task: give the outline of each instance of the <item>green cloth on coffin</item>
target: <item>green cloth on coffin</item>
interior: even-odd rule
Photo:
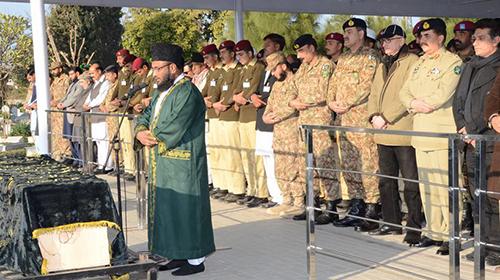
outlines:
[[[159,143],[150,150],[149,191],[148,235],[150,252],[171,259],[191,259],[203,257],[215,251],[208,187],[207,165],[205,139],[205,104],[198,89],[187,79],[181,79],[166,92],[167,96],[163,101],[159,112],[155,117],[154,110],[161,94],[155,94],[151,103],[137,120],[136,133],[140,131],[150,129]],[[136,139],[136,144],[140,145]]]

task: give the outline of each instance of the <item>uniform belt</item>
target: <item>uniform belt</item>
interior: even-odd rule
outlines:
[[[325,101],[320,101],[322,102],[311,103],[307,103],[309,108],[319,107],[323,107],[327,105],[327,102]]]

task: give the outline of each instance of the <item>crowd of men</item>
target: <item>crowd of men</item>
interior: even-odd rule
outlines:
[[[416,40],[409,43],[402,27],[394,24],[387,26],[376,35],[368,29],[365,20],[353,17],[343,24],[343,34],[335,32],[326,35],[325,55],[319,54],[317,42],[311,34],[304,34],[296,39],[292,46],[296,53],[288,56],[283,53],[286,43],[283,36],[272,33],[263,38],[263,51],[256,52],[251,42],[243,40],[236,43],[227,39],[219,45],[208,44],[185,65],[183,77],[190,77],[203,96],[207,111],[206,135],[211,193],[212,199],[254,207],[266,207],[269,214],[305,221],[305,194],[306,178],[304,133],[299,126],[307,124],[464,134],[498,134],[500,130],[500,19],[482,19],[476,22],[462,21],[455,25],[453,37],[446,45],[447,35],[445,22],[438,18],[425,19],[416,24],[412,31]],[[382,134],[334,133],[324,130],[313,130],[315,205],[337,213],[337,207],[348,207],[348,216],[341,219],[336,213],[317,211],[314,223],[348,227],[373,235],[404,234],[400,226],[404,219],[397,177],[405,178],[403,196],[407,209],[404,243],[418,247],[438,246],[437,254],[449,255],[448,158],[448,140],[444,139]],[[157,93],[153,76],[154,71],[147,62],[123,49],[115,53],[118,66],[93,63],[85,73],[79,68],[71,68],[66,76],[60,63],[52,63],[51,107],[68,111],[64,114],[51,114],[52,156],[56,159],[72,158],[71,164],[80,165],[81,116],[69,113],[80,111],[140,114],[147,108],[153,95]],[[127,179],[134,180],[133,172],[137,167],[133,147],[135,132],[132,118],[126,118],[118,132],[122,141],[122,162],[105,161],[111,145],[109,140],[117,131],[117,118],[94,115],[91,119],[91,135],[95,142],[98,173],[108,173],[118,164],[124,164]],[[462,185],[468,190],[464,195],[464,228],[473,233],[474,209],[478,204],[474,191],[476,187],[476,141],[464,140],[462,145],[464,164]],[[491,192],[486,199],[486,242],[500,246],[499,196]],[[500,192],[500,143],[488,142],[486,156],[488,191]],[[500,265],[500,249],[487,246],[487,265]],[[36,109],[36,90],[34,85],[28,96],[26,109]],[[130,88],[144,83],[149,85],[132,96],[128,95]],[[355,218],[363,217],[386,222],[381,225]],[[385,175],[381,177],[364,175],[358,171]],[[29,71],[28,78],[34,82],[34,71]],[[353,170],[357,173],[335,171],[330,169]],[[473,253],[466,258],[472,261]]]

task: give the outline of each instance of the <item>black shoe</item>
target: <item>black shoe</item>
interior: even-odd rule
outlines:
[[[354,230],[360,232],[368,232],[373,231],[379,228],[379,224],[378,223],[364,220],[362,220],[360,225],[354,227]],[[365,217],[374,220],[378,220],[379,218],[380,207],[379,204],[369,203],[367,206]]]
[[[429,238],[425,236],[423,237],[422,237],[420,242],[416,245],[415,246],[415,247],[422,248],[433,246],[441,246],[443,242],[441,241],[436,241]]]
[[[405,236],[403,243],[407,243],[409,246],[410,247],[414,247],[421,242],[421,236],[420,232],[410,231],[408,231]]]
[[[255,198],[252,196],[245,196],[235,202],[239,205],[244,205],[248,203]]]
[[[94,172],[95,175],[102,175],[107,174],[113,171],[113,169],[110,169],[104,170],[100,168],[95,171]]]
[[[485,257],[485,261],[487,265],[492,266],[499,266],[500,264],[500,253],[496,252],[491,252]]]
[[[259,205],[263,208],[271,208],[277,206],[275,205],[279,205],[277,203],[272,201],[267,201],[269,202]]]
[[[166,264],[162,265],[159,266],[158,270],[161,271],[165,271],[175,269],[183,266],[188,263],[187,260],[172,260]]]
[[[449,242],[442,242],[441,246],[439,248],[436,252],[436,254],[445,256],[448,255],[449,255]]]
[[[268,202],[268,199],[266,198],[258,198],[256,197],[253,201],[247,204],[248,209],[249,208],[252,208],[260,206],[260,205]]]
[[[225,197],[228,193],[228,191],[226,190],[221,190],[219,191],[213,195],[212,196],[213,199],[219,199]]]
[[[351,208],[348,213],[348,214],[353,216],[364,217],[366,212],[366,205],[362,199],[352,199],[351,202]],[[359,219],[355,217],[354,217],[347,216],[342,219],[333,222],[333,225],[337,227],[350,227],[359,226],[362,224],[362,220]]]
[[[305,210],[300,214],[296,215],[291,218],[296,221],[306,220],[307,211]],[[320,208],[320,205],[319,198],[315,198],[314,201],[314,207],[319,208]],[[314,215],[315,221],[318,217],[322,212],[323,211],[314,210]]]
[[[320,225],[328,224],[334,221],[337,221],[339,218],[338,214],[327,212],[322,212],[315,220],[315,224]],[[324,210],[335,212],[337,212],[337,205],[340,201],[341,200],[337,200],[333,201],[327,201],[326,204],[326,209]]]
[[[205,270],[205,267],[203,263],[199,265],[192,265],[187,262],[185,264],[179,268],[179,269],[172,272],[172,275],[177,276],[183,276],[190,275],[202,272]]]
[[[236,195],[231,193],[227,195],[224,199],[225,202],[229,203],[233,203],[242,198],[243,198],[243,194]]]
[[[209,195],[211,196],[219,192],[220,191],[222,191],[218,188],[214,188],[214,189],[209,190]]]
[[[383,236],[384,235],[401,235],[402,233],[402,229],[400,228],[394,227],[387,225],[383,225],[383,226],[374,231],[369,232],[369,235]]]
[[[350,206],[350,200],[341,200],[341,202],[337,204],[337,208],[346,209],[348,209]]]
[[[214,187],[212,183],[208,185],[208,188],[209,192],[214,189]]]

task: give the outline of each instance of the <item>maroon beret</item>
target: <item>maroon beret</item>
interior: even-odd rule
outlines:
[[[252,49],[252,47],[250,41],[246,40],[240,40],[235,46],[235,51],[251,51]]]
[[[459,31],[474,31],[474,23],[471,21],[462,21],[458,23],[454,26],[454,32]]]
[[[218,54],[219,52],[216,45],[214,44],[210,44],[202,48],[201,54],[204,55],[205,55],[209,54],[214,53]]]
[[[121,49],[116,52],[116,56],[126,56],[130,54],[130,52],[126,49]]]
[[[219,50],[226,49],[233,50],[235,46],[235,45],[234,41],[230,40],[225,40],[227,41],[223,41],[219,46]]]
[[[344,38],[342,34],[335,32],[331,33],[330,33],[326,35],[325,40],[335,40],[341,43],[344,43]]]

